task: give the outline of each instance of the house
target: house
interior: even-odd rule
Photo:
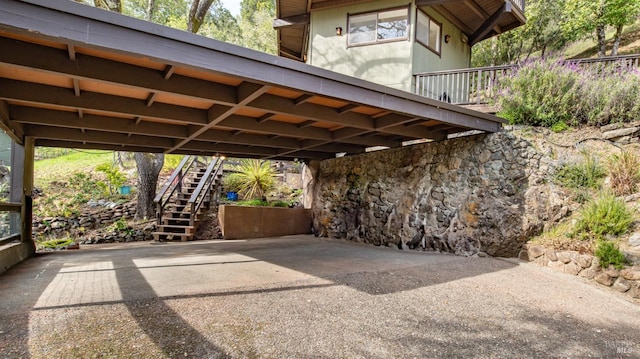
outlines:
[[[416,73],[466,68],[470,67],[471,47],[476,43],[524,24],[524,0],[344,0],[276,0],[278,18],[273,22],[278,34],[278,51],[280,56],[298,60],[311,65],[406,91],[416,91]],[[451,102],[448,98],[446,86],[435,86],[430,97]],[[450,94],[461,85],[448,86]]]

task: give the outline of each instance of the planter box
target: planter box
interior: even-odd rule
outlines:
[[[300,208],[258,207],[220,205],[218,212],[218,218],[224,239],[236,239],[269,237],[299,234],[311,234],[311,210]]]

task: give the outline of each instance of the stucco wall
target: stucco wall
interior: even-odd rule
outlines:
[[[505,132],[410,146],[322,161],[316,181],[313,207],[315,232],[319,235],[365,242],[377,245],[406,247],[422,225],[425,229],[425,238],[420,244],[427,249],[451,252],[462,255],[472,255],[481,252],[496,256],[515,256],[529,237],[541,231],[546,223],[551,224],[569,210],[563,207],[563,193],[548,180],[550,160],[542,155],[525,139]]]
[[[256,238],[300,234],[307,234],[311,233],[311,213],[310,209],[294,208],[262,207],[234,206],[220,205],[218,211],[218,217],[223,236],[226,239]]]
[[[453,38],[449,44],[442,43],[441,57],[414,41],[415,37],[416,8],[413,4],[410,6],[409,39],[400,41],[359,46],[347,47],[348,31],[348,13],[359,13],[398,7],[407,6],[409,2],[400,0],[374,2],[314,12],[311,15],[309,64],[329,70],[406,91],[412,91],[413,74],[419,72],[468,67],[470,62],[470,48],[460,41],[461,32],[434,11],[427,11],[431,16],[443,24],[441,37],[448,33]],[[336,36],[336,27],[343,27],[343,36]]]

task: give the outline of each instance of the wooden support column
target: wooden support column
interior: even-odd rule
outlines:
[[[26,137],[24,141],[23,177],[23,191],[22,214],[21,218],[22,224],[22,242],[27,244],[31,247],[30,249],[34,254],[35,250],[35,244],[32,238],[32,227],[33,205],[32,192],[33,194],[34,172],[35,146],[35,139],[32,137]]]

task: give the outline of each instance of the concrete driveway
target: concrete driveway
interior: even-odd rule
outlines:
[[[293,236],[243,241],[207,241],[153,245],[149,243],[85,246],[80,250],[39,255],[0,276],[0,358],[134,357],[139,358],[185,357],[190,358],[449,358],[453,357],[510,358],[571,357],[640,358],[640,306],[614,293],[579,279],[530,264],[492,258],[465,258],[442,254],[402,251],[310,236]]]

